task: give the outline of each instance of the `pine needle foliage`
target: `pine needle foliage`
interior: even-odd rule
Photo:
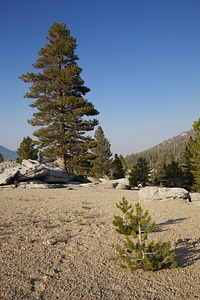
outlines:
[[[122,163],[117,153],[116,155],[115,153],[113,161],[111,162],[111,166],[110,168],[111,174],[110,178],[113,179],[117,179],[126,177],[125,176],[125,174]]]
[[[35,143],[28,135],[26,138],[25,136],[20,144],[19,148],[17,150],[18,157],[17,160],[18,163],[21,163],[23,159],[28,160],[26,159],[37,160],[38,156],[38,151],[35,147]]]
[[[18,77],[24,82],[30,84],[29,91],[23,96],[34,101],[29,106],[35,110],[32,119],[27,120],[29,124],[37,127],[33,134],[37,139],[38,148],[47,161],[53,161],[58,158],[61,158],[61,167],[64,169],[73,167],[76,171],[85,166],[88,168],[89,161],[93,158],[91,150],[96,144],[91,136],[86,133],[92,132],[99,121],[93,117],[99,114],[92,103],[87,100],[84,96],[91,90],[84,85],[84,81],[81,77],[82,70],[77,63],[78,57],[75,52],[77,46],[76,39],[71,34],[65,23],[54,23],[48,31],[47,40],[47,44],[38,51],[39,57],[33,65],[37,72],[28,72]]]
[[[109,141],[105,136],[104,132],[101,126],[98,126],[97,130],[95,132],[94,136],[96,144],[96,148],[95,146],[91,151],[95,156],[95,160],[94,158],[93,162],[92,172],[95,178],[101,178],[107,175],[109,175],[110,170],[111,160],[112,153],[110,149],[111,145]]]
[[[137,268],[141,268],[145,271],[149,270],[153,270],[153,271],[168,267],[173,268],[177,266],[176,257],[175,252],[170,252],[170,242],[163,243],[160,239],[158,242],[153,241],[153,240],[148,243],[147,244],[148,234],[155,229],[155,223],[147,211],[144,212],[139,203],[135,203],[135,211],[131,203],[130,205],[124,196],[121,201],[117,204],[117,208],[119,208],[123,214],[123,217],[115,215],[112,222],[115,227],[117,232],[125,236],[125,239],[122,246],[119,244],[116,245],[116,249],[122,262],[120,266],[124,268],[128,267],[131,271],[135,271]]]
[[[198,120],[194,122],[193,127],[193,128],[195,132],[195,137],[194,139],[190,138],[188,145],[191,156],[190,159],[192,166],[192,171],[191,171],[194,177],[194,181],[193,185],[192,190],[196,192],[200,192],[200,150],[199,152],[200,146],[200,117]]]

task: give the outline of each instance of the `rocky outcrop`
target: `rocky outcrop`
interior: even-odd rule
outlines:
[[[155,187],[144,187],[146,188],[142,188],[139,192],[139,196],[141,200],[152,201],[165,200],[169,200],[178,199],[186,202],[190,201],[190,196],[188,191],[182,188],[173,188],[161,187],[163,188]]]
[[[57,168],[55,169],[47,167],[47,166],[36,161],[30,160],[23,160],[22,164],[17,164],[16,166],[12,168],[4,169],[4,172],[0,174],[0,185],[4,185],[13,183],[17,184],[19,182],[29,181],[31,180],[38,179],[46,183],[68,183],[69,181],[69,177],[68,172],[61,170],[63,169]]]
[[[4,172],[0,174],[0,185],[4,185],[14,182],[13,178],[16,176],[19,171],[19,168],[17,167],[13,167],[15,168],[12,168],[4,170]]]
[[[19,164],[14,161],[5,161],[1,163],[0,164],[0,174],[6,171],[6,170],[14,168],[18,166],[19,168],[20,164]]]
[[[18,172],[17,173],[14,177],[14,181],[20,182],[25,181],[32,179],[37,179],[44,178],[44,177],[48,172],[44,165],[36,164],[38,165],[34,165],[31,167],[21,166],[23,167],[18,168]]]
[[[46,168],[47,172],[43,178],[43,181],[47,183],[68,183],[69,181],[69,176],[67,171],[64,171],[58,168],[54,169]]]

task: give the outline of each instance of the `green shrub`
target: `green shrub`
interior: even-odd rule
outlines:
[[[124,196],[117,206],[123,213],[123,217],[119,216],[114,216],[114,220],[112,222],[115,227],[117,232],[125,236],[123,246],[117,244],[116,249],[122,262],[120,267],[129,267],[131,271],[141,268],[146,271],[147,270],[157,270],[168,267],[175,268],[177,265],[175,252],[170,252],[170,242],[162,243],[161,239],[157,242],[152,241],[147,244],[148,234],[155,229],[155,222],[152,222],[151,215],[150,217],[148,211],[144,212],[139,203],[135,203],[135,215],[134,213],[134,209],[131,204],[130,205]]]

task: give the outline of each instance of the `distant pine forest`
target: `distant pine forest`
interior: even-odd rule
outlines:
[[[137,163],[138,158],[142,157],[146,159],[151,169],[157,169],[163,165],[165,163],[169,162],[172,158],[176,161],[180,163],[185,150],[187,144],[190,138],[194,138],[195,136],[195,131],[192,129],[188,131],[180,134],[179,135],[169,139],[145,151],[134,154],[134,153],[125,157],[125,161],[128,169],[130,169],[133,164]]]

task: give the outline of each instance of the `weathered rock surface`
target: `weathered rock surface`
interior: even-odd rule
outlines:
[[[46,168],[47,174],[45,174],[44,178],[43,176],[43,181],[47,183],[68,183],[69,181],[69,176],[67,171],[62,171],[62,170],[58,168],[54,169]]]
[[[31,168],[35,166],[41,165],[38,161],[29,159],[27,160],[23,160],[22,162],[22,166],[29,168]]]
[[[19,168],[17,173],[14,178],[14,180],[16,180],[18,182],[24,181],[32,179],[43,178],[48,172],[44,165],[36,164],[31,167],[21,166],[23,167]]]
[[[200,193],[190,193],[190,199],[191,203],[193,203],[199,205],[200,205]]]
[[[146,188],[142,188],[139,192],[139,196],[141,200],[153,201],[162,200],[169,200],[178,199],[186,201],[186,202],[189,201],[189,192],[186,190],[182,188],[173,188],[161,187],[163,188],[155,187],[144,187]]]
[[[30,160],[23,160],[22,164],[16,164],[16,166],[11,168],[5,168],[5,163],[4,166],[4,172],[0,174],[0,185],[4,185],[16,182],[20,182],[27,181],[35,179],[39,179],[44,182],[47,183],[68,183],[69,181],[69,176],[67,172],[60,169],[61,168],[52,169],[36,161]]]
[[[19,168],[20,164],[19,164],[14,161],[5,161],[1,163],[0,164],[0,174],[4,172],[6,171],[4,170],[11,169],[12,169],[18,166]]]
[[[129,185],[128,185],[124,183],[118,183],[116,187],[116,189],[121,190],[125,190],[130,189]]]
[[[128,178],[121,178],[119,179],[114,180],[104,179],[100,179],[99,186],[100,184],[103,188],[108,189],[114,189],[125,190],[130,189],[129,182]]]
[[[19,170],[19,167],[15,167],[13,168],[7,169],[2,173],[0,175],[0,185],[5,185],[11,183],[13,178],[15,177]]]

